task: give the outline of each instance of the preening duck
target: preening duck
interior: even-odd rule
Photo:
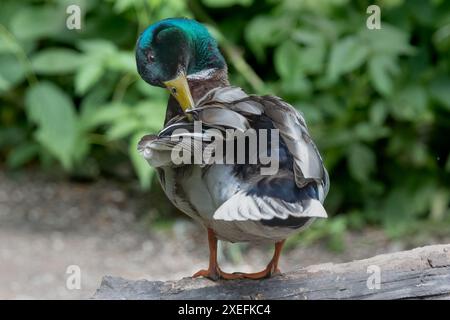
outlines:
[[[164,128],[156,135],[143,136],[137,149],[156,170],[163,190],[174,205],[206,228],[208,236],[210,254],[209,267],[194,274],[212,279],[265,278],[279,272],[278,265],[281,249],[286,238],[310,225],[314,219],[328,217],[323,205],[329,188],[329,178],[318,150],[311,138],[302,114],[279,97],[250,95],[240,88],[229,85],[227,66],[215,40],[203,25],[194,20],[181,18],[170,18],[158,22],[150,26],[142,33],[137,42],[136,57],[138,72],[149,85],[166,88],[171,93],[168,103]],[[219,268],[217,261],[217,239],[232,242],[274,242],[275,250],[273,257],[265,269],[256,273],[226,273]]]

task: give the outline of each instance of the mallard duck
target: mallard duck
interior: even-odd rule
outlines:
[[[269,277],[279,272],[278,264],[281,251],[286,238],[310,225],[314,219],[328,217],[323,204],[329,188],[329,178],[318,150],[311,138],[302,114],[279,97],[250,95],[240,88],[229,85],[227,66],[215,40],[201,23],[194,20],[182,18],[169,18],[152,24],[139,37],[136,48],[137,69],[141,77],[150,85],[165,88],[170,92],[164,127],[157,135],[145,135],[139,143],[138,150],[156,170],[162,187],[166,195],[175,206],[205,227],[207,231],[210,252],[209,267],[194,274],[193,277],[203,276],[212,279],[259,279]],[[272,135],[267,139],[269,152],[276,156],[277,171],[269,175],[260,173],[269,165],[260,161],[250,162],[247,154],[243,163],[229,161],[182,163],[172,161],[175,147],[196,153],[205,152],[209,145],[203,141],[211,141],[209,128],[223,133],[230,129],[244,132],[252,128],[260,141],[262,129],[280,134],[277,142]],[[265,269],[255,273],[227,273],[221,270],[217,261],[217,240],[233,242],[254,242],[273,243],[275,247],[274,255]],[[193,147],[179,142],[185,138],[201,138],[201,144]],[[202,123],[201,131],[195,129],[195,121]],[[251,151],[250,143],[244,148],[247,152]],[[233,148],[226,148],[225,157]],[[235,136],[225,141],[238,140]],[[255,154],[262,152],[258,146]],[[237,160],[234,154],[231,160]]]

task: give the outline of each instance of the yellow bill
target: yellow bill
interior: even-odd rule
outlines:
[[[188,108],[193,108],[194,104],[190,91],[186,77],[184,73],[182,73],[174,79],[164,82],[163,83],[169,91],[173,97],[177,100],[184,113]]]

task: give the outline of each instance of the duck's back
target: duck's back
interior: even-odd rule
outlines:
[[[178,208],[209,227],[213,228],[219,238],[233,242],[248,241],[278,241],[306,226],[316,217],[326,218],[326,213],[322,205],[329,188],[328,176],[317,148],[309,136],[306,124],[301,114],[291,106],[275,96],[248,96],[240,88],[230,87],[214,88],[196,103],[197,107],[188,112],[189,116],[179,116],[172,119],[156,138],[141,145],[141,149],[148,148],[153,151],[147,159],[152,165],[157,167],[161,183],[168,197]],[[256,140],[247,139],[243,150],[236,147],[238,139],[234,138],[233,156],[226,158],[231,150],[226,141],[223,142],[224,156],[223,163],[210,163],[175,165],[169,161],[160,161],[157,165],[154,159],[163,157],[159,153],[168,152],[177,144],[173,142],[178,129],[185,129],[184,137],[211,138],[210,130],[220,131],[226,139],[229,132],[256,133]],[[210,153],[204,151],[212,144],[204,142],[194,152]],[[277,171],[272,170],[275,164],[261,161],[261,154],[275,162]],[[194,120],[202,123],[202,132],[195,132]],[[237,163],[241,159],[237,152],[244,152],[244,163]],[[262,150],[260,142],[265,140],[266,150]],[[257,161],[249,163],[250,158]]]

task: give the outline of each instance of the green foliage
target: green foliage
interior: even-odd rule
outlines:
[[[82,57],[75,51],[70,49],[58,48],[50,48],[43,50],[34,55],[31,61],[33,69],[36,74],[50,75],[70,73],[76,70],[80,66],[83,61],[81,59]]]
[[[355,36],[349,36],[344,38],[333,44],[330,56],[327,73],[329,78],[334,81],[338,80],[339,76],[350,72],[358,68],[365,62],[367,57],[369,53],[369,47],[362,45]]]
[[[11,54],[0,54],[0,92],[4,93],[10,89],[15,85],[21,82],[25,77],[25,70],[18,60]]]
[[[47,165],[57,162],[69,174],[92,172],[114,172],[125,163],[133,167],[142,187],[150,188],[154,173],[136,151],[136,145],[141,135],[158,132],[162,125],[167,97],[163,90],[146,85],[136,74],[134,47],[139,32],[152,22],[170,16],[194,17],[206,23],[219,40],[230,66],[231,81],[250,92],[278,94],[304,112],[313,137],[317,141],[331,176],[331,189],[326,205],[331,215],[339,215],[303,237],[329,237],[337,250],[344,230],[349,227],[359,227],[367,223],[383,225],[391,235],[399,235],[414,229],[418,221],[448,221],[450,193],[450,146],[448,138],[450,130],[450,4],[446,1],[378,1],[381,8],[382,30],[367,30],[366,25],[368,1],[310,1],[194,0],[188,2],[175,0],[139,0],[77,1],[84,12],[81,30],[67,30],[65,7],[74,1],[23,1],[3,0],[0,16],[0,157],[10,168],[19,168],[31,162]],[[99,170],[86,170],[91,165]]]
[[[75,159],[80,157],[80,150],[84,150],[83,141],[78,139],[79,134],[77,126],[77,119],[74,106],[68,95],[54,84],[49,82],[42,82],[29,88],[26,93],[25,102],[27,112],[30,122],[37,124],[37,129],[35,133],[36,140],[61,162],[65,169],[70,169],[73,165]]]

